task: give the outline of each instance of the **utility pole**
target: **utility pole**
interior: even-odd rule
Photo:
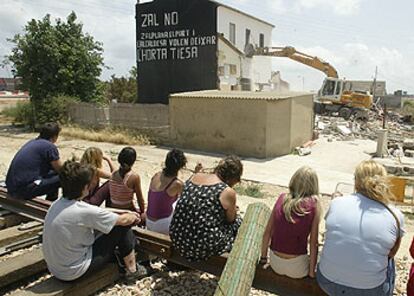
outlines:
[[[305,78],[306,77],[302,76],[302,89],[304,92],[305,88]]]
[[[378,71],[378,67],[376,66],[375,70],[375,74],[373,82],[373,86],[372,95],[374,100],[375,100],[376,90],[376,84]]]
[[[302,75],[298,75],[297,77],[302,79],[302,91],[306,90],[305,89],[305,77]]]

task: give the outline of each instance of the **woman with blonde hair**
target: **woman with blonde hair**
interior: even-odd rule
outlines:
[[[330,208],[326,216],[326,230],[325,241],[317,273],[317,279],[320,286],[328,295],[393,295],[395,275],[395,268],[393,258],[398,250],[403,230],[403,214],[397,209],[389,204],[393,197],[391,192],[386,170],[382,165],[374,161],[370,160],[361,162],[355,170],[355,193],[350,195],[337,197],[331,203]]]
[[[263,237],[261,264],[267,263],[268,257],[267,257],[270,244],[270,265],[275,272],[292,278],[315,277],[315,271],[318,249],[318,235],[320,216],[320,204],[318,200],[319,190],[318,178],[316,172],[309,167],[304,166],[297,170],[290,181],[288,194],[282,193],[277,200],[275,204]],[[308,245],[309,243],[310,255],[308,255]]]
[[[100,188],[100,178],[109,179],[111,176],[111,174],[114,170],[114,166],[110,158],[103,154],[102,149],[95,147],[88,147],[82,156],[80,163],[83,165],[88,165],[92,167],[94,171],[94,175],[89,186],[89,192],[88,196],[84,198],[84,201],[94,205],[100,206],[105,199],[109,197],[109,188],[107,183],[104,183]],[[103,161],[104,159],[110,168],[110,172],[105,171],[103,168]]]

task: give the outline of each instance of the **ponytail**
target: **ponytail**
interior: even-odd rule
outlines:
[[[126,147],[121,150],[121,151],[118,156],[118,161],[120,165],[119,172],[121,178],[124,178],[126,174],[130,171],[131,171],[132,167],[136,160],[136,152],[134,148],[130,147]]]
[[[126,174],[130,171],[131,171],[131,166],[127,164],[120,164],[119,172],[119,176],[120,174],[121,178],[124,178]]]
[[[181,150],[175,148],[168,152],[165,162],[165,167],[163,168],[163,172],[164,176],[169,177],[173,177],[177,176],[179,170],[183,168],[186,164],[187,160],[184,154]]]

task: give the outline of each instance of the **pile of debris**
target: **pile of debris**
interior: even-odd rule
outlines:
[[[325,135],[328,137],[328,141],[348,141],[358,139],[368,139],[376,141],[378,136],[377,131],[383,128],[383,123],[377,115],[377,113],[372,112],[373,115],[370,114],[370,118],[368,121],[348,120],[338,117],[316,116],[315,123],[315,129],[317,133]],[[388,131],[388,139],[391,144],[398,144],[402,145],[405,139],[414,139],[414,125],[401,122],[397,116],[389,117],[390,120],[386,122],[386,128]]]

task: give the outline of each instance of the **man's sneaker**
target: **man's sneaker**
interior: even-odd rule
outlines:
[[[147,271],[147,275],[150,276],[155,273],[156,273],[156,271],[151,265],[151,264],[150,260],[145,260],[147,261],[143,261],[139,262],[139,265],[143,266]]]
[[[148,276],[149,276],[147,269],[143,266],[139,264],[136,264],[136,270],[135,272],[131,272],[127,271],[126,272],[124,275],[124,280],[125,280],[127,284],[134,284],[136,281]]]

